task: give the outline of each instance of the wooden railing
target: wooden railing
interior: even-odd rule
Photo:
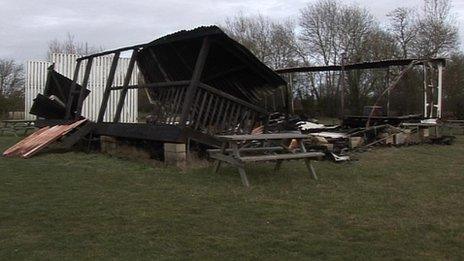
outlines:
[[[211,134],[217,134],[250,133],[255,123],[258,119],[260,115],[266,114],[265,110],[261,108],[205,84],[200,83],[193,95],[193,102],[191,106],[185,122],[185,126],[204,133]],[[181,115],[188,85],[159,87],[153,90],[157,110],[155,113],[156,122],[166,124],[177,125],[182,123]]]

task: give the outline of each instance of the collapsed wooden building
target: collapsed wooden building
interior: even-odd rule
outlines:
[[[73,79],[69,79],[51,69],[48,78],[44,94],[37,97],[31,113],[39,116],[36,126],[51,126],[79,119],[82,111],[82,104],[89,92],[86,87],[91,72],[94,67],[93,61],[96,57],[111,56],[114,61],[107,75],[105,89],[97,121],[86,123],[94,136],[103,135],[124,138],[150,140],[171,143],[184,143],[190,139],[215,147],[219,144],[214,135],[221,134],[249,134],[258,123],[266,120],[269,111],[288,112],[291,99],[286,81],[256,58],[250,51],[229,37],[218,26],[202,27],[189,31],[181,31],[158,39],[148,43],[116,49],[78,58]],[[145,89],[153,106],[152,114],[145,123],[120,123],[120,116],[128,89]],[[113,86],[115,72],[119,58],[122,54],[129,52],[131,56],[123,86]],[[121,92],[115,115],[112,121],[104,121],[109,96],[111,92]],[[129,85],[130,76],[136,65],[139,71],[139,85]],[[83,73],[83,82],[78,82],[79,76]]]
[[[174,158],[170,162],[185,161],[187,148],[191,141],[208,148],[209,157],[216,160],[215,172],[223,162],[237,167],[244,185],[249,186],[244,167],[246,162],[274,161],[276,171],[285,160],[304,160],[313,178],[318,179],[311,161],[327,158],[337,161],[349,160],[348,155],[342,155],[347,149],[366,148],[380,143],[387,145],[416,144],[420,142],[451,143],[454,137],[439,134],[437,122],[442,113],[442,72],[446,59],[414,59],[392,60],[325,66],[289,68],[274,71],[257,59],[248,49],[229,37],[219,27],[212,26],[183,31],[162,37],[151,42],[98,53],[78,58],[72,79],[66,77],[50,67],[44,92],[37,96],[30,112],[38,117],[35,123],[39,130],[6,151],[2,155],[29,157],[58,140],[61,148],[69,148],[84,138],[90,142],[96,141],[104,152],[105,141],[113,139],[138,145],[143,144],[150,152],[150,158],[163,159]],[[341,71],[342,95],[344,91],[344,72],[350,70],[388,68],[394,66],[404,67],[373,105],[363,116],[346,116],[344,110],[344,98],[341,94],[341,125],[329,126],[305,120],[301,117],[293,115],[292,87],[278,74],[286,74],[299,73],[333,71]],[[424,100],[423,115],[389,116],[389,98],[387,98],[387,115],[379,115],[375,113],[378,101],[392,90],[407,72],[416,66],[424,66]],[[87,89],[91,72],[97,67],[101,56],[113,60],[108,70],[103,70],[106,79],[97,119],[93,121],[82,117],[83,103],[91,91]],[[128,91],[134,89],[145,91],[153,109],[146,119],[138,123],[120,122]],[[128,54],[130,58],[122,85],[115,85],[116,68],[121,57]],[[108,115],[108,101],[113,92],[119,92],[119,100],[115,108]],[[137,84],[131,83],[135,68],[139,72]],[[154,148],[160,157],[151,155]]]

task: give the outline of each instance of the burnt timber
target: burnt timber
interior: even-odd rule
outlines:
[[[187,31],[181,31],[158,39],[151,42],[102,52],[78,58],[73,78],[57,83],[53,88],[45,87],[53,91],[40,99],[47,101],[53,95],[59,94],[65,106],[56,117],[43,117],[36,122],[37,126],[52,125],[74,120],[80,118],[84,100],[88,94],[87,85],[95,57],[109,55],[114,60],[109,71],[97,121],[92,131],[93,135],[105,135],[123,138],[131,138],[183,143],[190,139],[216,147],[219,143],[213,135],[222,134],[249,134],[259,121],[266,121],[269,111],[288,112],[290,108],[287,84],[281,77],[261,62],[247,49],[226,35],[222,30],[215,26],[209,26]],[[150,123],[120,123],[120,117],[128,89],[141,89],[146,91],[153,106]],[[113,86],[118,59],[123,52],[132,52],[123,85]],[[103,121],[111,91],[120,93],[115,115],[112,122]],[[136,85],[129,85],[131,75],[135,66],[139,67],[141,82]],[[56,76],[56,72],[51,70],[48,77]],[[45,105],[41,109],[46,110],[50,107]],[[49,81],[47,86],[55,82]]]

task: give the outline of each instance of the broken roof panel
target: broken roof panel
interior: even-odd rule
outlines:
[[[278,95],[276,108],[285,108],[285,101],[279,89],[287,85],[285,81],[276,73],[256,58],[248,49],[229,37],[218,26],[209,26],[187,31],[182,31],[162,37],[143,46],[138,56],[138,65],[147,83],[190,80],[192,76],[194,66],[204,38],[208,37],[211,44],[208,56],[201,79],[202,82],[250,103],[263,104],[266,95]]]

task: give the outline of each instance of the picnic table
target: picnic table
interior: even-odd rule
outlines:
[[[283,161],[290,160],[304,160],[309,172],[316,181],[318,177],[310,160],[321,159],[325,154],[321,152],[308,152],[305,147],[304,140],[310,136],[299,133],[277,133],[275,134],[260,134],[238,135],[229,135],[215,136],[220,140],[222,144],[220,149],[212,149],[208,150],[210,157],[216,160],[214,169],[214,173],[217,173],[222,163],[227,163],[237,168],[240,174],[243,185],[249,188],[249,182],[244,168],[246,163],[251,162],[256,162],[269,161],[276,162],[275,170],[279,170]],[[292,140],[297,142],[299,148],[293,148],[288,145]],[[258,143],[259,147],[250,147]],[[256,155],[243,155],[251,153]]]
[[[34,120],[4,120],[1,122],[0,131],[0,135],[2,135],[6,132],[8,132],[12,133],[16,136],[18,136],[17,133],[21,131],[24,135],[28,132],[27,131],[35,129],[34,124]]]

